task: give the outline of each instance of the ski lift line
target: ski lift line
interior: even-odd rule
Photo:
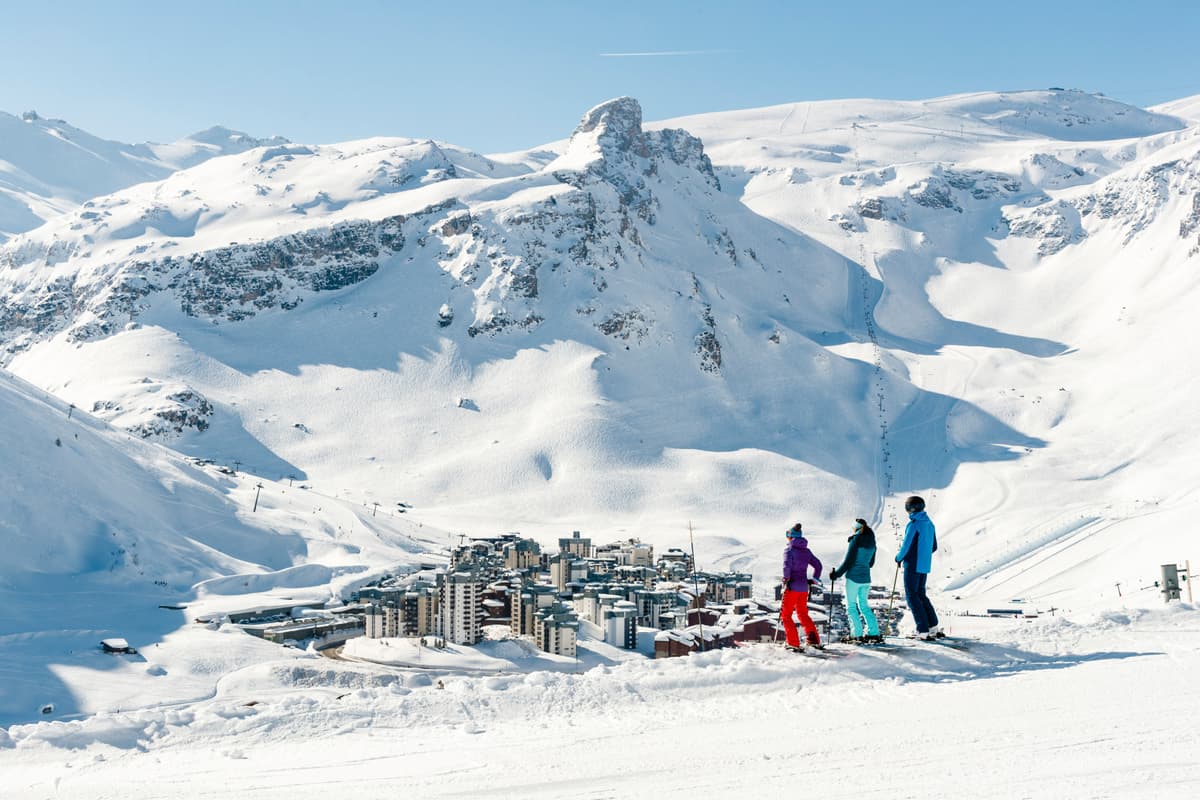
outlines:
[[[893,494],[894,476],[891,465],[891,433],[886,411],[887,401],[886,382],[883,366],[883,355],[869,299],[869,286],[864,275],[860,281],[860,307],[864,325],[871,347],[872,358],[871,387],[873,396],[878,397],[879,413],[879,445],[874,458],[878,502],[875,515],[882,521],[887,504],[885,500]],[[864,273],[872,266],[878,271],[876,256],[867,246],[864,237],[858,237],[860,265]],[[862,172],[862,164],[859,136],[860,125],[854,124],[850,128],[856,172]],[[901,536],[899,522],[894,506],[888,520],[893,530],[894,536],[898,542]],[[863,181],[857,183],[858,202],[863,201]],[[847,238],[851,236],[851,231],[846,231]]]

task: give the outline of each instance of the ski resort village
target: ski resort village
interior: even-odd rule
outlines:
[[[212,0],[206,4],[0,3],[0,800],[309,800],[415,798],[827,797],[860,800],[1184,799],[1200,796],[1200,415],[1200,83],[1200,4],[970,3],[415,3]]]
[[[270,642],[326,650],[336,645],[335,656],[414,667],[425,665],[452,666],[464,646],[519,640],[543,653],[575,659],[580,638],[657,658],[677,656],[746,643],[781,641],[778,597],[754,600],[752,574],[697,572],[690,555],[677,548],[668,549],[656,560],[653,546],[634,539],[595,546],[578,532],[560,540],[557,554],[545,555],[537,541],[512,534],[474,540],[455,549],[447,566],[418,565],[378,578],[351,592],[341,605],[319,610],[301,605],[249,609],[196,617],[195,622],[211,625],[230,624]],[[462,664],[478,668],[487,656],[468,654]],[[814,602],[812,614],[828,620],[828,612]],[[383,651],[362,639],[382,640]]]

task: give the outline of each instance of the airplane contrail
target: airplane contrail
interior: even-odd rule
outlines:
[[[600,57],[612,58],[635,57],[665,57],[699,55],[720,54],[733,52],[735,51],[720,49],[713,50],[689,50],[667,51],[627,52],[618,52],[600,53]]]

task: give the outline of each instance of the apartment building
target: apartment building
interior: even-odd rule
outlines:
[[[400,590],[384,590],[369,606],[365,615],[365,634],[367,638],[417,637],[435,634],[438,629],[436,623],[439,593],[435,585],[421,582]]]
[[[562,537],[558,539],[560,553],[569,554],[577,558],[587,558],[593,556],[591,539],[586,537],[581,537],[580,531],[574,531],[571,537]]]
[[[576,643],[579,624],[578,618],[572,609],[560,601],[558,601],[538,611],[535,621],[534,638],[539,649],[552,654],[572,657],[576,657]]]
[[[543,585],[526,585],[513,593],[511,600],[512,605],[510,627],[513,636],[534,636],[536,616],[539,611],[558,601],[558,593],[555,587]]]
[[[482,639],[482,621],[484,614],[482,603],[484,582],[477,574],[470,572],[455,572],[439,576],[439,609],[438,618],[441,636],[449,643],[475,645]]]
[[[617,566],[654,567],[654,547],[637,539],[629,539],[596,547],[596,557],[611,556]]]
[[[504,567],[509,570],[526,570],[540,567],[541,549],[536,541],[529,539],[520,539],[503,545]]]
[[[619,600],[603,611],[603,617],[601,626],[604,632],[604,642],[627,649],[637,649],[637,604],[626,600]]]

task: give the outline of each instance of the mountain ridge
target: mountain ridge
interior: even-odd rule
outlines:
[[[46,118],[33,111],[24,112],[20,117],[0,111],[0,241],[34,228],[51,217],[71,210],[86,200],[141,182],[159,180],[178,170],[196,165],[210,158],[269,144],[283,144],[288,140],[277,137],[262,140],[217,125],[168,144],[151,143],[129,144],[102,139],[59,119]]]
[[[1180,400],[1133,385],[1105,394],[1097,375],[1108,357],[1129,371],[1145,360],[1125,323],[1114,329],[1096,274],[1136,296],[1122,263],[1159,263],[1190,241],[1197,130],[1180,121],[1075,92],[989,93],[934,101],[804,104],[646,124],[630,97],[587,110],[569,140],[494,159],[428,140],[367,140],[339,145],[265,147],[205,163],[155,184],[125,190],[0,247],[5,344],[12,369],[125,427],[149,432],[186,452],[229,460],[253,451],[264,475],[302,469],[315,484],[368,500],[404,497],[441,527],[500,526],[550,536],[563,527],[682,529],[681,515],[705,520],[708,532],[739,530],[737,547],[721,544],[715,561],[767,565],[774,557],[770,531],[799,507],[817,528],[862,515],[897,524],[897,500],[917,490],[946,505],[947,583],[978,570],[980,530],[1041,541],[1039,516],[1051,515],[1039,493],[1096,517],[1092,490],[1121,498],[1115,507],[1144,509],[1149,495],[1187,505],[1177,457],[1135,460],[1139,449],[1102,421],[1109,406],[1169,419]],[[1172,308],[1196,291],[1180,269],[1164,270],[1154,298]],[[1089,428],[1124,442],[1105,454]],[[204,421],[178,431],[153,420]],[[1175,434],[1152,424],[1155,441]]]

